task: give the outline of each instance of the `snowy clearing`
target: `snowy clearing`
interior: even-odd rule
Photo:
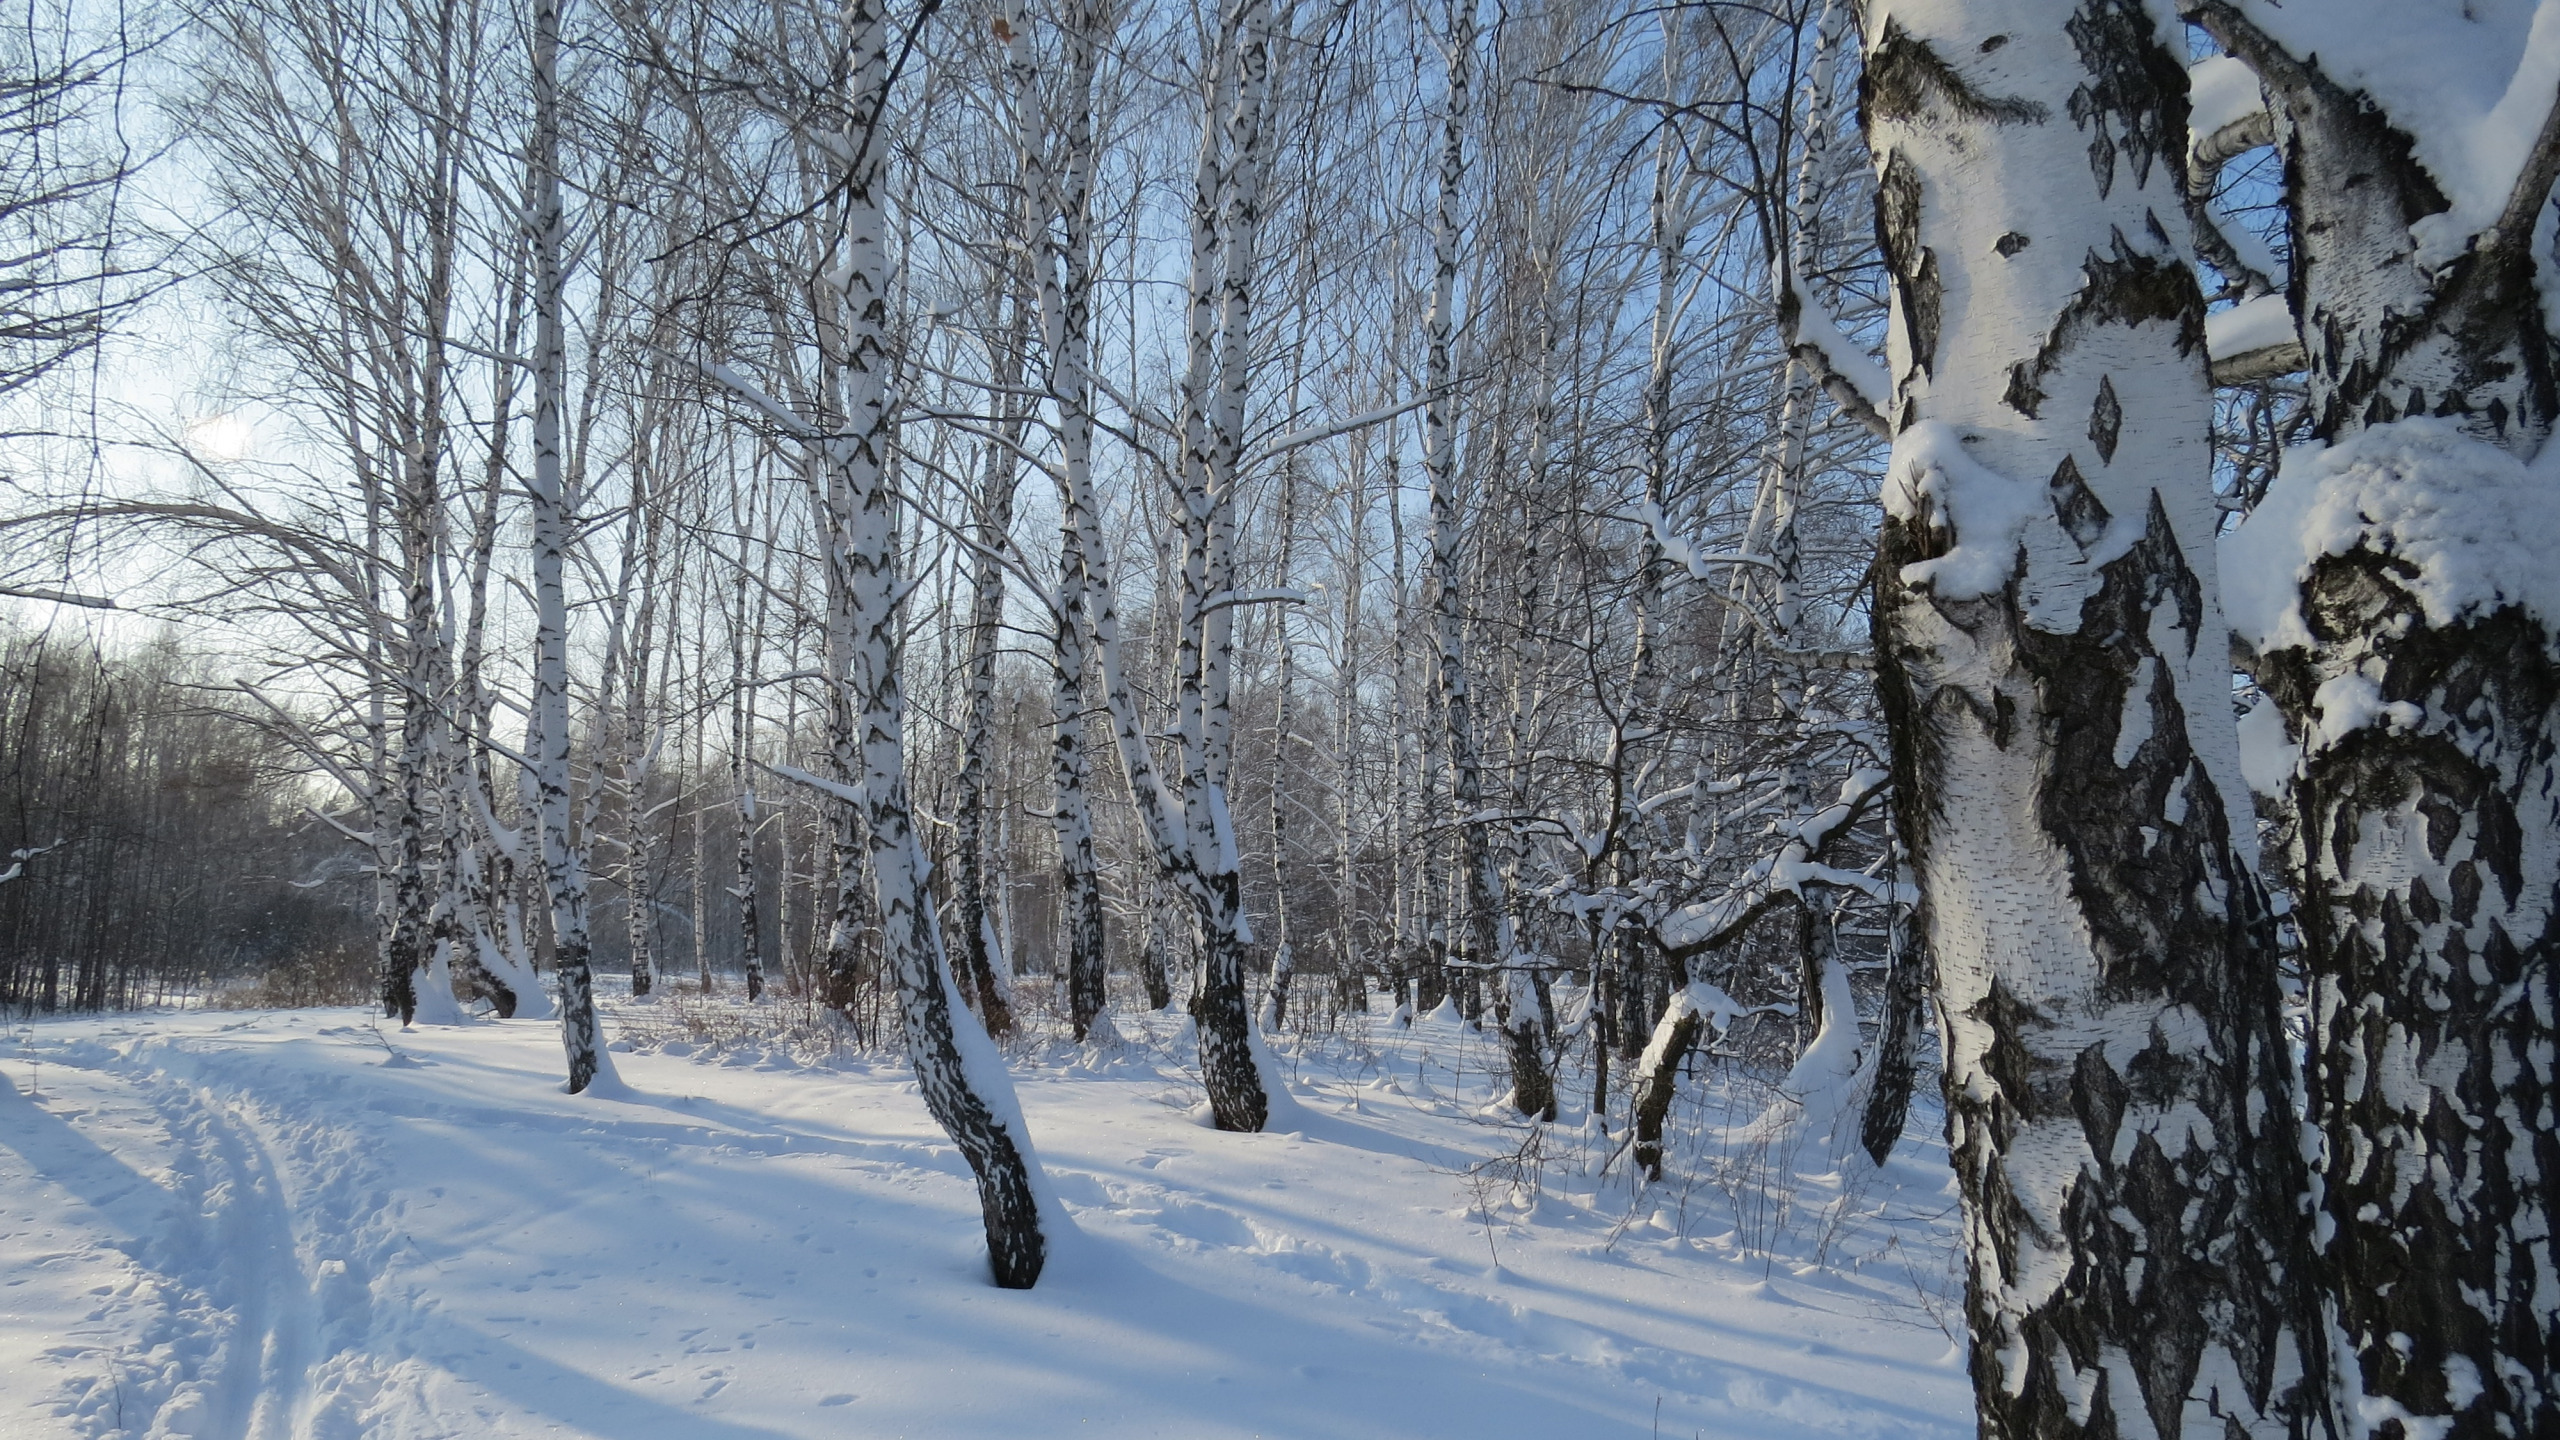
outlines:
[[[1885,1171],[1798,1161],[1748,1140],[1760,1102],[1716,1084],[1688,1109],[1672,1178],[1642,1197],[1588,1175],[1606,1144],[1569,1124],[1545,1131],[1545,1166],[1504,1165],[1530,1131],[1486,1117],[1488,1041],[1441,1019],[1318,1042],[1296,1057],[1304,1115],[1290,1133],[1230,1136],[1192,1118],[1200,1094],[1164,1021],[1106,1062],[1058,1047],[1014,1062],[1041,1155],[1079,1227],[1033,1292],[992,1287],[966,1170],[926,1117],[902,1066],[853,1060],[807,1065],[760,1047],[690,1047],[626,1005],[612,1023],[644,1043],[617,1057],[629,1096],[564,1097],[555,1025],[509,1021],[397,1031],[362,1011],[156,1013],[20,1025],[0,1053],[0,1435],[382,1437],[576,1435],[744,1440],[785,1436],[1958,1436],[1973,1428],[1946,1268],[1954,1199],[1928,1115]],[[1757,1179],[1810,1170],[1766,1200]]]

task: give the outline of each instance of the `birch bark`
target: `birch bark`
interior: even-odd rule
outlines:
[[[2555,418],[2554,346],[2533,274],[2560,161],[2560,106],[2551,102],[2495,222],[2437,266],[2420,237],[2451,220],[2449,200],[2387,108],[2258,27],[2282,20],[2259,6],[2211,3],[2189,7],[2265,84],[2285,170],[2292,233],[2290,303],[2300,325],[2311,433],[2327,453],[2296,454],[2231,543],[2232,559],[2274,576],[2272,602],[2238,618],[2260,685],[2284,719],[2292,772],[2272,786],[2295,818],[2291,855],[2311,995],[2307,1080],[2321,1277],[2335,1307],[2342,1399],[2379,1433],[2473,1436],[2560,1434],[2560,1272],[2550,1225],[2560,1201],[2560,1079],[2553,1064],[2560,891],[2560,617],[2530,603],[2543,554],[2496,563],[2522,516],[2555,503],[2544,457]],[[2306,516],[2342,503],[2353,510],[2345,539],[2307,534]],[[2452,583],[2438,556],[2468,553],[2473,581]],[[2449,16],[2432,38],[2453,44],[2463,25]]]
[[[580,1093],[613,1074],[592,992],[588,888],[584,851],[572,835],[567,613],[565,569],[573,522],[564,483],[561,428],[566,382],[563,252],[566,220],[559,174],[559,0],[534,0],[531,66],[535,112],[528,222],[534,271],[535,353],[533,436],[534,462],[530,484],[537,633],[527,754],[533,760],[534,800],[545,888],[549,896],[568,1092]]]
[[[2019,0],[1939,0],[1867,11],[1864,119],[1880,180],[1878,234],[1891,276],[1894,446],[1874,612],[1880,681],[1895,729],[1895,800],[1922,886],[1945,1039],[1950,1148],[1964,1197],[1973,1375],[1984,1436],[2280,1434],[2312,1427],[2321,1396],[2299,1382],[2315,1358],[2270,929],[2231,819],[2237,769],[2215,569],[2202,297],[2178,242],[2186,86],[2153,15],[2132,0],[2087,0],[2069,9]]]

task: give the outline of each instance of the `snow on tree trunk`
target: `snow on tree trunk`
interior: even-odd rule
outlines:
[[[2267,86],[2292,209],[2292,305],[2301,325],[2313,446],[2289,457],[2254,514],[2226,544],[2235,620],[2274,712],[2253,719],[2253,781],[2294,814],[2292,867],[2309,981],[2308,1112],[2315,1132],[2314,1221],[2341,1346],[2339,1386],[2355,1420],[2390,1434],[2475,1436],[2560,1434],[2560,1265],[2550,1233],[2560,1179],[2560,1078],[2554,1071],[2555,876],[2560,858],[2560,590],[2548,577],[2560,533],[2546,451],[2556,409],[2550,317],[2534,273],[2560,157],[2560,111],[2522,36],[2447,16],[2404,39],[2515,70],[2502,147],[2447,131],[2438,113],[2475,98],[2414,91],[2393,70],[2427,55],[2379,54],[2258,6],[2202,5],[2202,20]]]
[[[831,731],[837,761],[859,788],[857,808],[886,969],[893,984],[908,1054],[928,1110],[966,1158],[976,1179],[994,1280],[1004,1288],[1029,1288],[1042,1272],[1055,1206],[1043,1202],[1037,1162],[1000,1054],[957,995],[907,787],[901,659],[912,582],[901,576],[897,486],[889,470],[897,423],[890,390],[890,268],[882,190],[887,146],[868,146],[841,156],[841,221],[832,238],[836,263],[812,283],[825,388],[826,423],[798,434],[826,457],[813,519],[824,543],[836,715]],[[863,3],[842,17],[849,31],[848,133],[869,137],[884,118],[899,30],[879,8]],[[839,855],[839,884],[852,876],[851,846]]]
[[[526,212],[534,264],[535,354],[534,466],[530,486],[537,627],[527,753],[533,761],[534,802],[544,882],[550,901],[568,1092],[574,1094],[614,1078],[593,996],[588,888],[584,851],[572,838],[566,553],[574,524],[564,490],[561,425],[566,383],[563,253],[566,224],[559,173],[558,60],[560,33],[558,0],[534,0],[532,52],[535,129],[531,167],[532,194]]]
[[[1894,725],[1897,808],[1922,886],[1945,1040],[1950,1149],[1963,1192],[1973,1375],[1984,1436],[2281,1433],[2310,1426],[2319,1387],[2298,1384],[2315,1347],[2297,1213],[2299,1188],[2270,930],[2231,821],[2237,761],[2214,569],[2203,299],[2178,241],[2186,85],[2155,17],[2133,0],[2087,0],[2071,9],[2019,0],[1936,0],[1868,9],[1864,118],[1880,181],[1878,234],[1892,279],[1893,448],[1874,613],[1881,687]]]

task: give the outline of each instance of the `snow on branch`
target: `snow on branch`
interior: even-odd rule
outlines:
[[[59,837],[47,845],[16,849],[10,852],[11,863],[7,870],[0,872],[0,884],[17,879],[23,873],[26,862],[63,846],[68,841]]]
[[[858,806],[864,803],[864,790],[858,785],[850,786],[821,777],[796,767],[773,764],[759,760],[755,764],[769,773],[812,789],[850,805]]]
[[[1282,434],[1257,449],[1238,464],[1239,471],[1251,469],[1287,451],[1314,444],[1398,417],[1429,404],[1434,396],[1426,391],[1408,400],[1373,409],[1342,419]]]
[[[2189,68],[2190,130],[2190,166],[2206,174],[2247,150],[2273,143],[2273,123],[2258,76],[2242,61],[2228,55],[2205,58]]]
[[[1684,906],[1652,925],[1656,941],[1676,960],[1724,946],[1783,900],[1801,898],[1803,886],[1810,883],[1854,889],[1878,899],[1908,900],[1908,890],[1856,872],[1842,871],[1821,863],[1825,851],[1889,791],[1889,771],[1863,767],[1850,775],[1832,806],[1781,832],[1779,847],[1746,870],[1724,893],[1712,899]]]
[[[1305,590],[1283,587],[1275,587],[1253,590],[1222,591],[1205,598],[1198,607],[1204,613],[1226,607],[1237,607],[1261,604],[1288,604],[1303,605],[1309,603],[1311,595]]]
[[[1879,439],[1893,438],[1883,413],[1891,404],[1893,385],[1885,370],[1843,334],[1828,311],[1806,291],[1785,260],[1778,261],[1773,277],[1780,331],[1791,355],[1811,369],[1822,386],[1845,413]]]
[[[1658,504],[1648,497],[1639,503],[1639,516],[1666,559],[1683,567],[1694,579],[1708,580],[1718,566],[1751,565],[1774,571],[1777,564],[1771,557],[1739,551],[1702,554],[1688,541],[1674,534]]]
[[[2285,294],[2267,293],[2241,301],[2237,306],[2207,316],[2205,331],[2214,384],[2237,385],[2300,371],[2307,361]]]
[[[118,608],[112,598],[26,586],[0,585],[0,597],[24,599],[67,606],[110,610]]]

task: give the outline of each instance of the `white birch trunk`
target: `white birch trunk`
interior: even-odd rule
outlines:
[[[563,475],[561,427],[566,381],[563,252],[566,224],[558,166],[559,0],[534,0],[532,54],[535,124],[528,217],[534,266],[535,354],[534,466],[530,484],[537,625],[527,755],[533,760],[534,802],[545,888],[549,896],[568,1092],[575,1095],[614,1077],[592,991],[588,889],[584,850],[572,836],[566,563],[572,528]]]

